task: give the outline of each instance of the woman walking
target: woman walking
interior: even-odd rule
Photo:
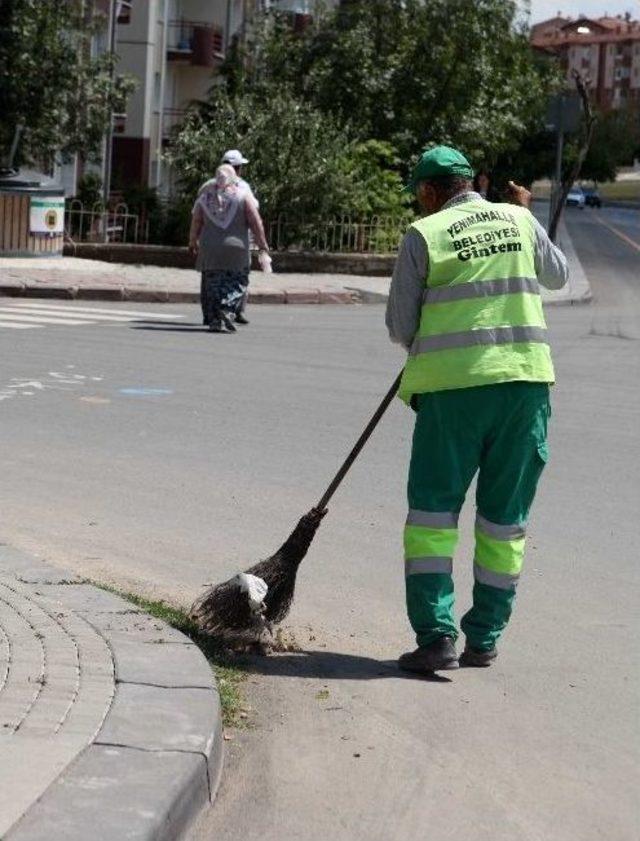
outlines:
[[[189,246],[197,255],[196,268],[202,272],[203,316],[211,332],[236,332],[235,324],[249,324],[243,313],[243,306],[248,289],[250,264],[249,237],[250,229],[260,252],[260,263],[263,268],[269,265],[268,248],[263,225],[255,200],[249,191],[243,187],[232,166],[223,163],[216,171],[215,178],[199,195],[193,207]]]

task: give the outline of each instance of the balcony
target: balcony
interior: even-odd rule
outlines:
[[[224,59],[224,39],[223,30],[206,22],[183,20],[168,21],[167,28],[167,60],[174,63],[200,67],[211,68]]]
[[[162,113],[162,140],[166,141],[170,138],[173,131],[184,119],[187,113],[187,109],[169,108],[165,108]]]

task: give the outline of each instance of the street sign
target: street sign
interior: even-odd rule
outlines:
[[[558,94],[552,97],[548,104],[545,122],[548,130],[552,131],[575,132],[579,130],[582,113],[580,97],[577,92],[566,93]]]

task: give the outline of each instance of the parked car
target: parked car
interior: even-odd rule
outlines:
[[[585,199],[585,203],[587,206],[600,208],[602,205],[602,201],[599,193],[596,188],[583,188],[583,192]]]
[[[567,196],[566,203],[567,206],[576,206],[581,209],[584,209],[585,205],[585,196],[582,188],[578,186],[572,187]]]

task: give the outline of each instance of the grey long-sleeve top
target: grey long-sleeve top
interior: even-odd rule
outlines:
[[[425,281],[429,268],[428,245],[420,233],[411,227],[405,235],[401,243],[393,274],[386,313],[386,323],[391,340],[409,349],[419,326],[425,288]],[[566,284],[568,277],[568,269],[566,259],[560,249],[552,243],[542,225],[532,216],[536,236],[535,251],[535,268],[538,280],[545,287],[551,289],[560,289]],[[473,191],[457,195],[444,205],[443,209],[465,201],[481,200],[481,196]]]

